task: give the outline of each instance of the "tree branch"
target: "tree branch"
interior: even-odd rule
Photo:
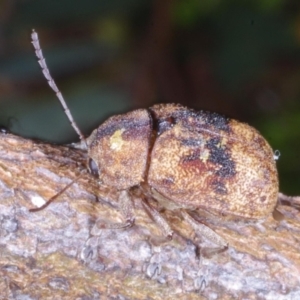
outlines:
[[[0,138],[0,265],[0,299],[14,299],[20,295],[41,299],[124,299],[203,299],[215,297],[219,299],[246,298],[277,298],[280,294],[300,299],[300,216],[299,211],[290,206],[280,206],[279,210],[284,214],[285,219],[279,222],[270,217],[260,223],[222,222],[216,220],[202,219],[229,243],[228,250],[208,258],[201,255],[202,245],[207,246],[207,242],[193,236],[192,229],[179,218],[167,210],[164,214],[175,232],[173,240],[158,245],[157,241],[162,235],[159,227],[152,221],[144,210],[139,199],[135,199],[136,224],[131,228],[115,230],[102,230],[100,236],[92,237],[89,233],[97,218],[101,218],[106,222],[119,222],[123,220],[116,202],[116,191],[100,185],[95,178],[87,173],[81,173],[85,168],[86,154],[80,150],[28,140],[9,134],[1,133]],[[76,182],[72,185],[44,210],[34,213],[28,212],[37,203],[41,204],[58,193],[68,184],[77,178]]]

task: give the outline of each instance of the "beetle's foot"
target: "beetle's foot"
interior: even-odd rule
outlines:
[[[146,274],[149,278],[154,279],[155,279],[161,274],[162,268],[161,264],[157,263],[149,263],[146,269]]]
[[[159,252],[155,252],[150,259],[149,263],[146,264],[144,270],[147,276],[152,279],[158,279],[160,276],[162,272],[162,267],[161,263],[160,250]]]
[[[171,240],[173,236],[173,232],[167,221],[164,219],[160,213],[145,201],[142,201],[143,206],[148,213],[153,219],[161,228],[165,237],[169,240]]]
[[[227,249],[228,247],[228,243],[219,235],[214,231],[207,226],[197,221],[193,218],[184,210],[182,210],[181,213],[183,217],[191,226],[197,235],[198,234],[199,234],[203,236],[212,242],[219,246],[219,247],[217,251],[223,251]]]
[[[150,242],[152,246],[158,247],[170,242],[171,239],[172,241],[172,235],[171,237],[167,236],[151,236],[149,240],[149,242]]]
[[[101,235],[102,230],[105,229],[112,229],[110,230],[117,229],[125,229],[130,227],[133,226],[134,222],[135,222],[135,218],[131,218],[133,219],[129,219],[125,222],[121,223],[112,223],[106,222],[102,219],[98,219],[90,232],[92,236],[97,236]]]
[[[98,237],[89,237],[86,241],[80,253],[80,258],[84,263],[88,263],[96,259],[97,255],[98,239]]]
[[[200,249],[199,254],[200,257],[211,258],[215,255],[219,254],[227,250],[228,248],[228,246],[223,246],[225,247],[213,247],[215,248],[209,247],[204,247]]]
[[[202,276],[204,275],[200,276],[195,279],[194,280],[194,287],[196,291],[200,292],[200,293],[204,291],[207,286],[207,283],[204,276]]]

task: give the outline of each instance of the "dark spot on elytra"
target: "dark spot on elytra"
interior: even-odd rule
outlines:
[[[230,127],[229,125],[230,119],[216,113],[201,111],[197,112],[193,110],[184,110],[179,114],[177,112],[178,118],[182,122],[183,126],[187,128],[192,131],[200,132],[204,129],[212,131],[212,133],[216,134],[220,131],[230,132]]]
[[[153,129],[159,137],[162,133],[172,128],[176,123],[176,118],[174,114],[175,113],[171,114],[167,113],[166,115],[160,115],[158,116],[156,111],[153,111],[152,108],[149,108],[148,111],[151,117],[153,125]]]
[[[235,163],[231,158],[229,149],[228,149],[224,146],[220,146],[221,141],[222,140],[218,137],[210,139],[205,146],[209,149],[210,153],[208,160],[211,163],[219,165],[221,167],[216,171],[216,175],[221,177],[224,178],[233,177],[236,173],[235,167]]]
[[[198,137],[200,138],[196,139],[194,138],[188,139],[182,139],[180,140],[181,144],[181,145],[189,147],[197,147],[201,146],[204,142],[203,138]]]
[[[161,184],[165,186],[169,186],[173,184],[174,184],[174,180],[171,178],[164,178],[163,180],[162,178]]]
[[[216,180],[211,183],[212,187],[212,188],[215,192],[215,193],[223,195],[226,195],[228,191],[227,190],[227,189],[225,185],[222,181],[218,181]]]
[[[200,149],[195,150],[197,151],[192,151],[194,152],[188,155],[184,156],[183,156],[181,160],[183,164],[185,163],[196,162],[194,161],[200,162],[199,155],[200,157]]]
[[[174,118],[172,117],[168,117],[168,118],[157,120],[155,121],[157,122],[153,122],[153,127],[155,131],[156,131],[158,135],[160,135],[164,132],[172,128],[174,125],[176,123]]]
[[[261,198],[260,196],[260,201],[263,202],[267,201],[266,200],[266,196],[262,196]]]
[[[230,120],[227,118],[219,114],[215,113],[207,112],[202,112],[202,110],[199,114],[199,117],[203,119],[205,122],[207,124],[219,130],[226,131],[224,132],[228,132],[230,131],[229,122]]]

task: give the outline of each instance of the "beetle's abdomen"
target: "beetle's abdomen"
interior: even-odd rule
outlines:
[[[202,208],[216,214],[253,219],[263,218],[272,212],[277,202],[278,188],[278,177],[272,149],[262,136],[253,128],[246,124],[231,120],[214,113],[201,112],[197,113],[192,110],[183,108],[180,110],[176,110],[172,116],[173,125],[161,131],[155,142],[151,155],[148,177],[148,184],[164,196],[181,206],[193,209]],[[160,118],[159,111],[154,107],[155,114]]]

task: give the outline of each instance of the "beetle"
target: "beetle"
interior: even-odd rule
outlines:
[[[251,126],[225,117],[218,114],[201,111],[197,111],[175,104],[160,104],[147,109],[134,110],[126,114],[111,117],[96,129],[92,133],[87,139],[89,162],[90,167],[103,184],[113,187],[121,191],[120,197],[125,197],[125,208],[130,205],[130,189],[137,186],[157,201],[163,207],[170,210],[184,210],[183,217],[203,234],[211,237],[218,245],[225,246],[225,242],[219,239],[207,229],[200,228],[187,212],[187,210],[204,210],[216,216],[222,217],[252,220],[263,219],[272,213],[277,204],[278,190],[278,175],[273,151],[265,139]]]
[[[223,248],[227,248],[227,242],[210,228],[198,222],[191,216],[190,211],[206,211],[216,217],[232,219],[255,220],[264,219],[274,211],[278,198],[278,175],[275,161],[278,156],[257,130],[246,124],[215,113],[194,110],[177,104],[159,104],[146,109],[137,109],[127,113],[113,116],[108,119],[96,129],[86,140],[75,122],[60,92],[51,76],[41,51],[37,34],[34,30],[31,37],[40,66],[50,86],[56,93],[72,126],[78,134],[88,155],[88,169],[99,179],[101,183],[118,191],[118,202],[127,221],[122,224],[111,224],[108,228],[118,228],[130,226],[134,223],[132,197],[138,195],[145,199],[152,198],[163,208],[180,212],[183,218],[198,232]],[[157,210],[145,200],[143,205],[153,218],[162,227],[164,234],[171,237],[173,232],[168,223]],[[94,228],[101,227],[97,220]]]

